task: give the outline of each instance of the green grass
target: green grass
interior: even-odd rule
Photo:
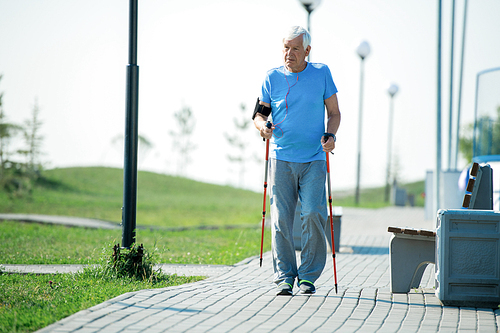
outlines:
[[[137,243],[143,243],[148,251],[154,251],[156,263],[219,264],[231,265],[249,257],[258,255],[260,251],[261,194],[228,187],[206,184],[186,179],[139,171],[138,178],[137,229]],[[46,326],[71,314],[127,292],[152,288],[158,288],[190,282],[200,279],[163,275],[162,279],[155,283],[122,279],[106,279],[80,274],[68,274],[45,276],[0,274],[0,332],[29,332]],[[31,197],[11,199],[4,193],[0,191],[0,212],[56,215],[86,217],[120,222],[123,196],[123,170],[108,168],[69,168],[44,171],[44,177],[36,184]],[[121,243],[121,230],[89,229],[8,221],[2,221],[0,225],[0,264],[97,264],[103,255],[111,255],[109,244]],[[270,249],[270,231],[266,230],[265,251]],[[181,231],[169,231],[165,228],[192,227]],[[202,230],[198,226],[219,227]],[[156,226],[152,228],[141,229],[143,226]],[[51,289],[49,281],[53,281]]]
[[[262,194],[226,186],[207,184],[179,177],[175,177],[146,172],[138,172],[137,226],[159,226],[164,227],[211,226],[257,224],[261,216]],[[10,200],[5,193],[0,193],[0,213],[24,213],[73,216],[93,218],[117,222],[121,222],[121,208],[123,204],[123,171],[120,169],[97,167],[89,168],[73,168],[48,170],[44,172],[44,178],[38,182],[34,189],[31,199],[22,199]]]
[[[78,274],[38,275],[0,274],[0,332],[33,332],[81,310],[83,310],[125,293],[146,289],[167,287],[197,281],[200,277],[165,276],[157,282],[137,281],[130,279],[110,279],[96,278],[86,272]]]
[[[160,288],[201,280],[201,277],[183,277],[163,275],[163,279],[156,283],[126,279],[104,279],[95,277],[89,274],[69,274],[41,276],[0,274],[0,332],[29,332],[46,326],[67,316],[124,293],[143,289]],[[110,245],[120,241],[115,238],[121,236],[119,230],[88,229],[60,226],[6,221],[0,223],[0,261],[5,264],[80,264],[99,263],[103,257],[111,257]],[[256,228],[203,230],[195,229],[171,232],[163,231],[139,230],[137,236],[149,251],[154,251],[156,263],[216,264],[233,264],[251,256],[257,256],[260,251],[260,230]],[[264,251],[270,251],[270,231],[266,230]],[[54,281],[52,290],[48,281]]]
[[[56,225],[47,225],[9,221],[0,222],[0,262],[4,264],[90,264],[97,263],[104,249],[109,249],[109,244],[121,243],[121,230],[115,230],[74,228]],[[171,232],[163,230],[137,230],[137,243],[143,243],[147,249],[154,250],[158,263],[211,264],[219,264],[232,265],[249,257],[259,255],[261,232],[260,228],[245,228],[204,230],[193,229]],[[270,231],[266,229],[265,242],[265,251],[270,250]]]

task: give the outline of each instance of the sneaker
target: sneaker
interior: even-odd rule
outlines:
[[[315,287],[313,283],[307,280],[299,280],[299,286],[301,295],[302,294],[312,294],[316,292]]]
[[[294,293],[292,292],[293,286],[291,285],[283,282],[278,286],[276,291],[276,295],[283,295],[290,296]]]

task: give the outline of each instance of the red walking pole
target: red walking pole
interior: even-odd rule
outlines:
[[[269,145],[269,138],[268,140],[264,139],[266,142],[265,167],[264,190],[263,199],[262,224],[261,242],[260,255],[260,267],[262,267],[263,253],[264,230],[265,225],[266,205],[267,187],[268,167]],[[272,126],[271,122],[268,121],[266,124],[266,127],[271,128]]]
[[[329,216],[330,220],[331,234],[332,254],[333,260],[333,268],[334,276],[335,290],[337,294],[338,292],[337,281],[336,262],[336,258],[334,236],[333,216],[332,207],[331,184],[330,175],[329,156],[327,151],[326,155],[327,173],[328,194],[329,200],[328,198],[329,204],[329,211],[330,215]],[[328,137],[326,134],[324,138],[325,143],[328,139]]]

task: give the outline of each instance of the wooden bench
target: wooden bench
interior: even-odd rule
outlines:
[[[390,226],[387,231],[393,233],[390,243],[390,279],[391,291],[394,293],[407,293],[413,288],[418,288],[425,269],[429,263],[436,263],[436,232],[432,230],[419,230],[411,228],[403,228]],[[490,166],[481,166],[477,163],[473,163],[471,170],[462,206],[462,209],[493,209],[492,198],[492,174]]]
[[[390,226],[387,231],[393,233],[390,242],[390,282],[391,292],[396,293],[408,293],[413,288],[418,288],[420,284],[424,271],[428,264],[435,263],[435,240],[436,232],[431,230],[404,228]]]
[[[432,230],[419,230],[411,228],[403,228],[390,226],[387,231],[393,233],[390,243],[390,284],[392,293],[407,293],[413,288],[418,288],[423,274],[428,264],[436,262],[436,232]],[[486,186],[492,180],[481,182],[481,176],[484,168],[486,172],[488,167],[480,167],[478,163],[473,163],[470,174],[462,206],[463,209],[477,209],[486,201],[482,198],[478,201],[476,200],[477,194],[480,190],[479,186]],[[482,192],[489,192],[488,188]]]

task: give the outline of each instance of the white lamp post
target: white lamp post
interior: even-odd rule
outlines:
[[[388,133],[387,164],[386,177],[385,198],[385,202],[389,202],[390,184],[391,165],[392,145],[392,139],[393,117],[393,101],[394,95],[398,92],[399,88],[396,84],[391,84],[388,89],[388,92],[391,98],[390,101],[389,122]]]
[[[355,205],[359,204],[360,178],[361,154],[362,128],[362,113],[363,91],[364,65],[364,59],[369,55],[370,51],[370,47],[368,42],[364,41],[357,47],[356,51],[361,60],[360,71],[360,84],[359,107],[358,132],[357,161],[357,176],[356,180],[355,201]]]

